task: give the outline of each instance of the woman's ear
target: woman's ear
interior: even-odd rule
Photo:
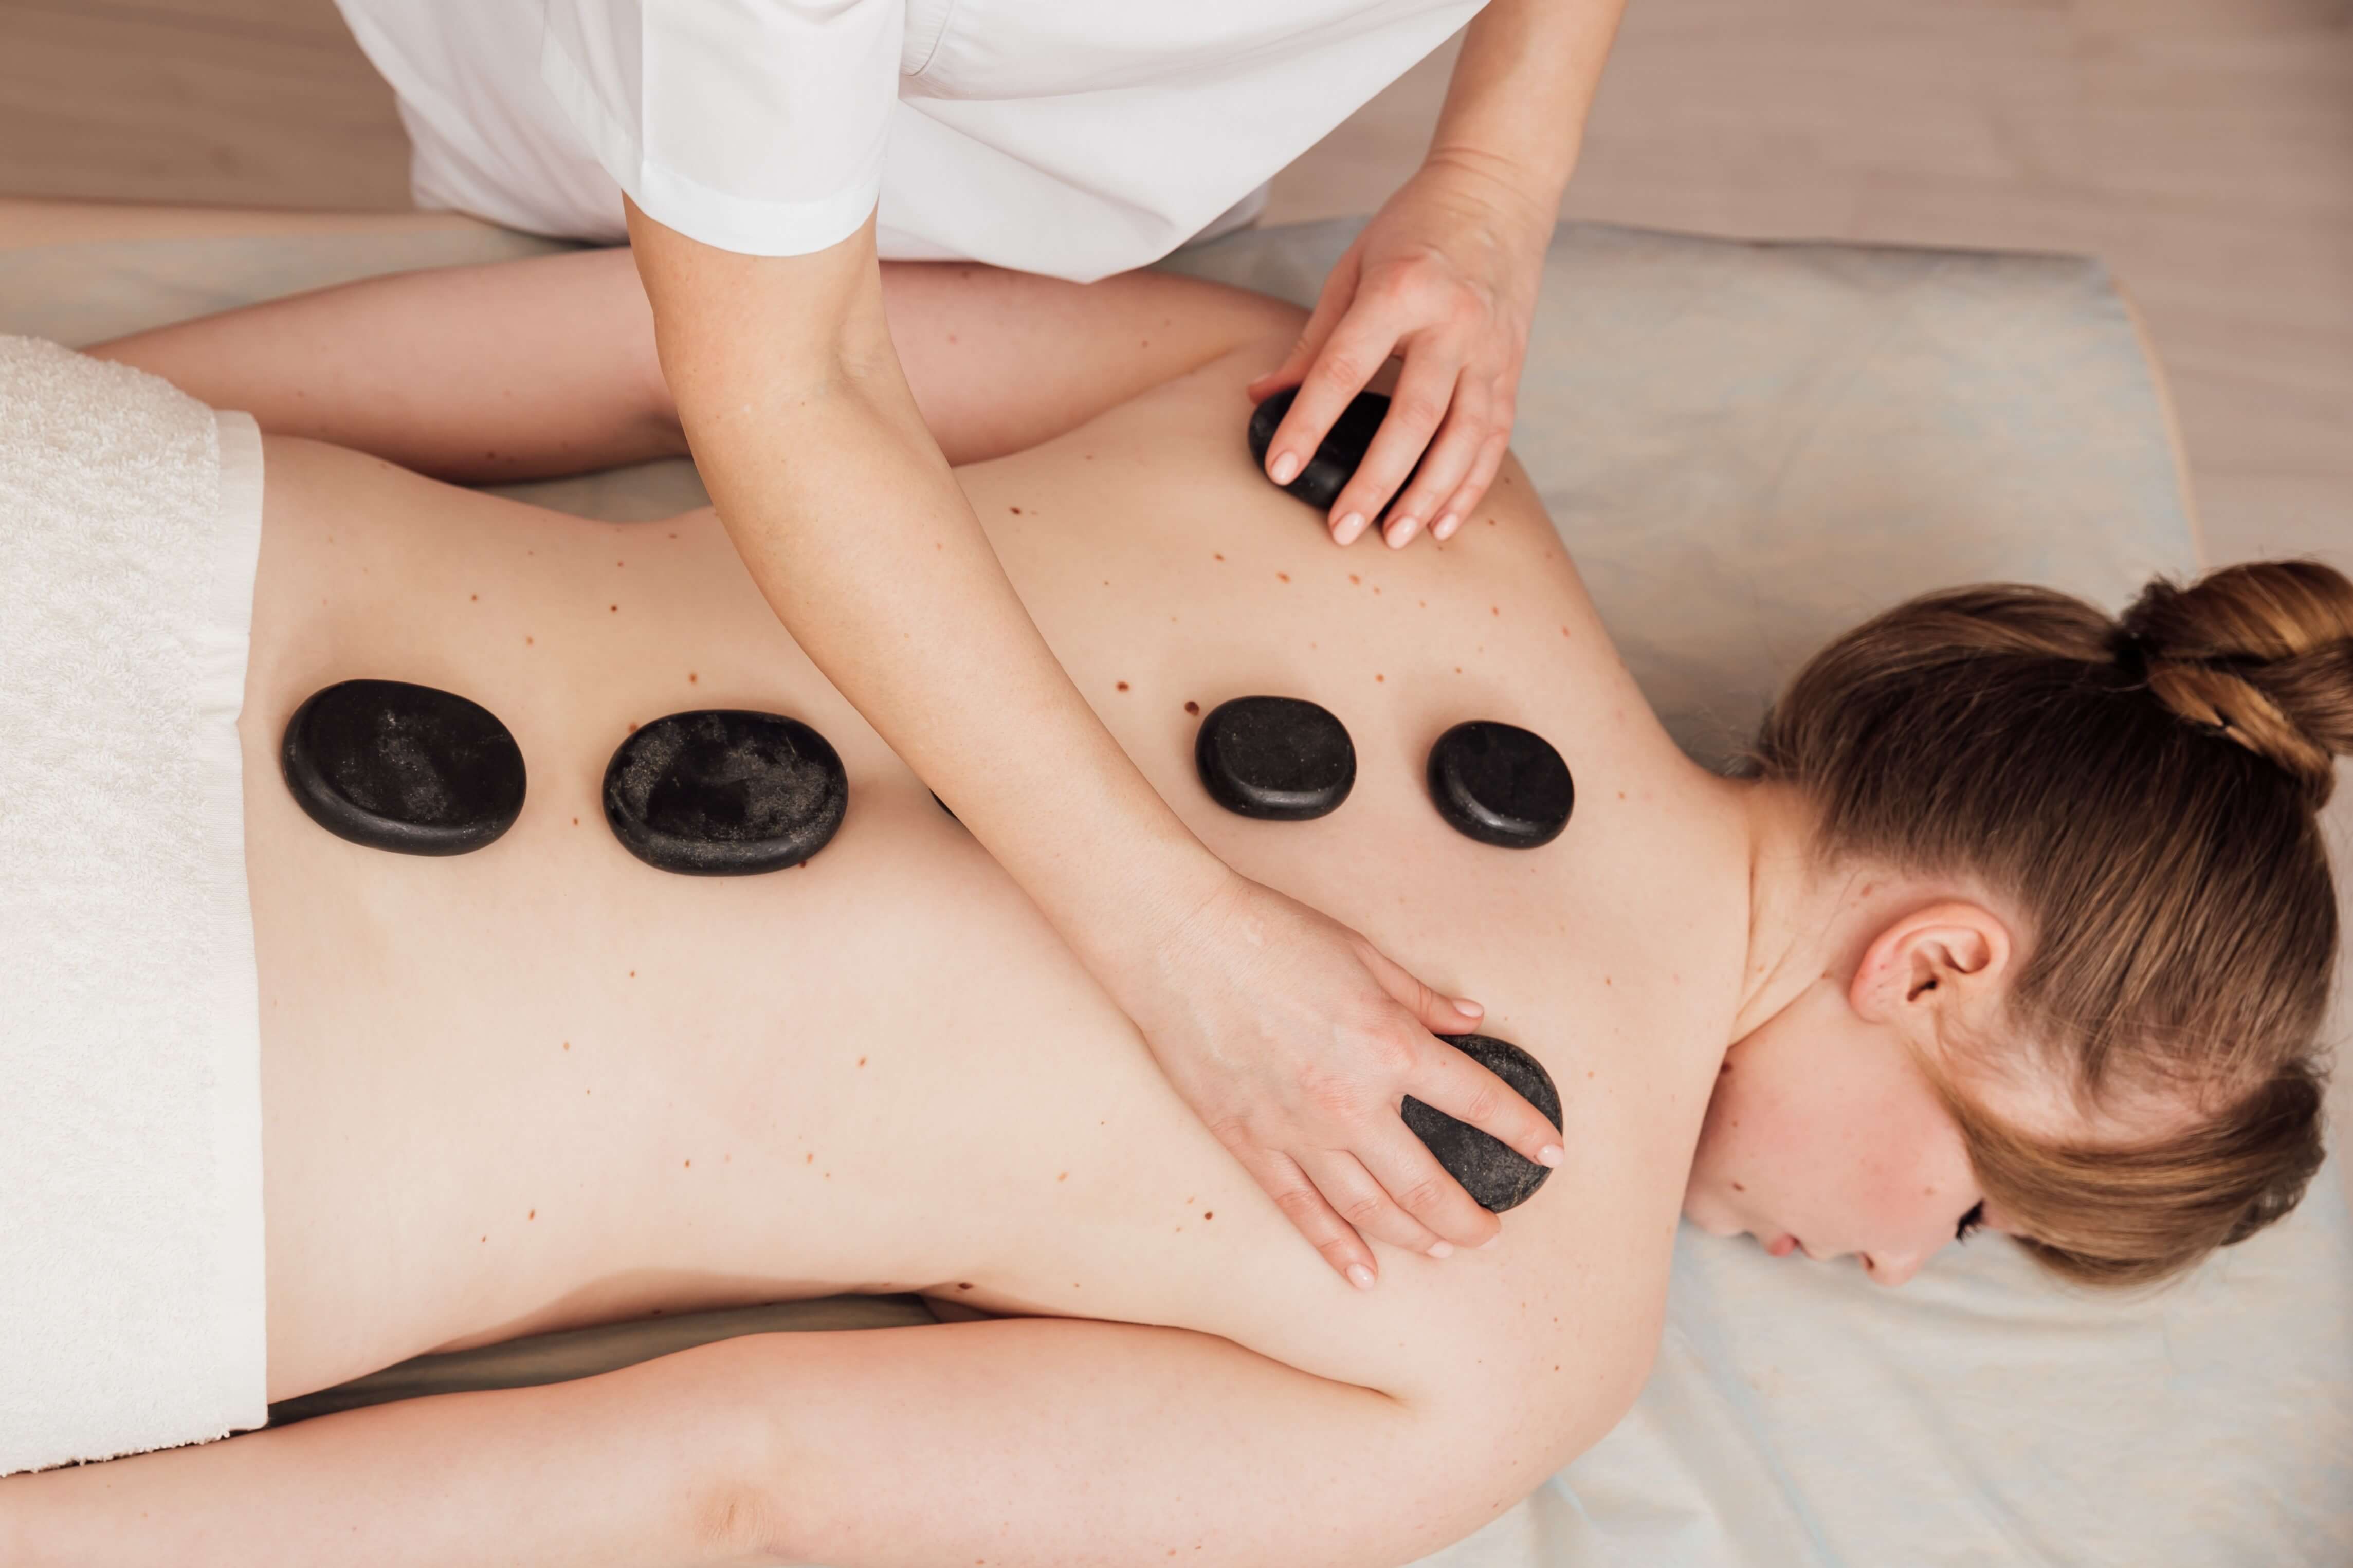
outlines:
[[[1849,1002],[1857,1014],[1871,1023],[1894,1024],[1909,1016],[1948,1015],[1954,1008],[1976,1008],[1997,995],[2008,976],[2013,948],[2006,923],[1979,903],[1949,900],[1921,908],[1891,922],[1866,947],[1849,986]]]

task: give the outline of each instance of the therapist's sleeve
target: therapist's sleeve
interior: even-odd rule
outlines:
[[[647,216],[704,244],[748,255],[787,256],[822,251],[851,235],[877,205],[889,118],[896,106],[905,0],[548,0],[540,68],[543,82],[603,167]]]

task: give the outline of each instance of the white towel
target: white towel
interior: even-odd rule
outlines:
[[[214,412],[157,378],[34,339],[0,336],[0,1474],[217,1437],[267,1419],[257,980],[245,874],[237,737],[261,515],[260,437],[248,416]]]

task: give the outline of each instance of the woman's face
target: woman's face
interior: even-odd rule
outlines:
[[[1800,1252],[1817,1260],[1856,1255],[1875,1282],[1900,1286],[1962,1228],[1986,1217],[1961,1132],[1892,1021],[1872,1021],[1855,1010],[1847,987],[1826,976],[1729,1049],[1706,1113],[1687,1188],[1684,1215],[1712,1235],[1750,1234],[1777,1257]]]

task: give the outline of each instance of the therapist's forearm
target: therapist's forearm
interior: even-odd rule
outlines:
[[[1577,162],[1588,117],[1626,0],[1491,0],[1467,28],[1429,156],[1472,164],[1512,183],[1549,218]]]
[[[765,404],[755,397],[698,408],[685,418],[689,436],[733,539],[777,614],[813,660],[1055,920],[1075,935],[1102,935],[1126,914],[1176,919],[1187,910],[1151,907],[1173,878],[1208,896],[1217,868],[1103,729],[1028,617],[952,474],[913,408],[869,383],[848,380]]]
[[[743,258],[702,247],[638,218],[634,231],[654,304],[661,362],[715,507],[762,592],[807,655],[1009,870],[1091,964],[1177,921],[1216,890],[1228,875],[1159,798],[1083,700],[1026,613],[907,389],[865,277],[836,279],[844,294],[808,293],[808,259]],[[845,324],[810,338],[828,316]]]

